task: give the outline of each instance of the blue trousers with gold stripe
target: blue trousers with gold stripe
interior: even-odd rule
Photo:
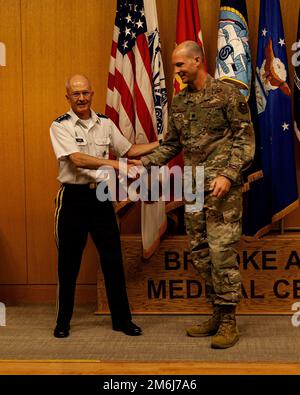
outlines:
[[[90,189],[88,185],[81,185],[65,184],[59,190],[56,201],[55,222],[55,231],[58,250],[58,276],[59,282],[57,324],[62,325],[69,325],[73,312],[76,282],[80,267],[82,256],[87,240],[88,232],[90,234],[99,254],[106,290],[113,325],[121,323],[125,320],[132,320],[127,296],[123,266],[119,231],[112,203],[110,201],[100,202],[96,196],[96,189]]]

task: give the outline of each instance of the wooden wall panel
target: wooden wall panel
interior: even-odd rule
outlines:
[[[25,208],[24,173],[23,115],[22,104],[22,73],[20,31],[20,0],[10,0],[9,7],[6,0],[0,0],[0,41],[6,45],[6,67],[0,67],[0,99],[1,139],[2,145],[0,155],[1,168],[0,183],[1,192],[0,199],[0,284],[25,284],[27,281],[26,258]]]
[[[55,180],[57,174],[56,163],[49,138],[49,127],[53,119],[68,110],[68,104],[65,98],[65,81],[72,73],[81,72],[90,77],[95,89],[94,108],[103,112],[105,102],[107,74],[114,17],[114,10],[110,1],[89,0],[84,2],[71,0],[22,0],[22,23],[24,90],[25,157],[27,181],[28,239],[28,261],[29,283],[52,283],[56,281],[56,251],[53,234],[54,199],[58,186]],[[96,281],[96,262],[95,253],[89,249],[88,253],[88,265],[84,265],[78,282],[87,283]]]

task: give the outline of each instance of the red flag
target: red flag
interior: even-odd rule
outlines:
[[[127,139],[134,143],[146,143],[155,141],[162,138],[167,119],[167,97],[161,55],[155,0],[130,0],[126,1],[118,0],[116,14],[109,72],[107,97],[106,114],[116,125]],[[144,257],[149,258],[159,244],[161,234],[166,230],[165,202],[160,201],[149,205],[142,203],[142,236]],[[124,207],[124,202],[120,205]]]
[[[204,50],[203,43],[198,6],[197,0],[178,0],[177,17],[176,43],[176,46],[184,41],[189,40],[196,41]],[[182,83],[181,79],[177,74],[174,79],[174,89],[175,95],[187,85]]]

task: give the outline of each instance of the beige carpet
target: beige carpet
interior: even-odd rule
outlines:
[[[191,338],[186,336],[184,328],[198,321],[205,319],[205,316],[135,316],[134,321],[144,329],[144,335],[139,337],[129,337],[119,332],[111,331],[110,316],[93,315],[96,306],[87,306],[75,308],[70,338],[58,339],[53,337],[52,333],[55,320],[55,306],[7,306],[6,327],[0,327],[0,359],[89,359],[113,361],[117,360],[128,361],[163,361],[170,360],[250,362],[300,362],[300,327],[296,328],[291,325],[291,316],[239,316],[238,321],[241,337],[240,341],[232,348],[225,350],[214,350],[210,348],[210,338]]]

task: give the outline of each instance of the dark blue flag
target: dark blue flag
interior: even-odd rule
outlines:
[[[261,0],[260,7],[256,76],[256,98],[258,114],[258,120],[260,135],[260,146],[263,174],[263,178],[252,184],[249,192],[246,223],[244,225],[244,233],[248,235],[259,235],[270,229],[271,224],[284,217],[298,206],[298,197],[293,142],[293,125],[291,107],[291,92],[289,84],[287,55],[279,0]]]

